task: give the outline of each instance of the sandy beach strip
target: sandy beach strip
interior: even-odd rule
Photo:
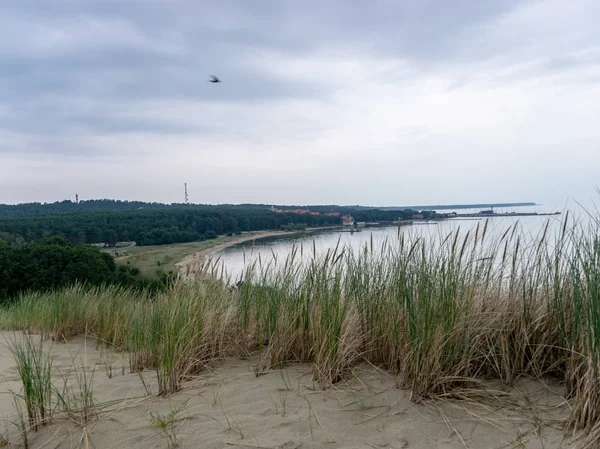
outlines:
[[[257,231],[250,234],[242,234],[237,238],[225,243],[218,244],[194,253],[188,255],[175,265],[179,268],[180,275],[185,279],[191,276],[195,270],[194,269],[202,260],[210,256],[219,250],[246,242],[251,241],[258,240],[270,237],[287,236],[297,234],[303,231]],[[340,228],[339,226],[330,226],[326,227],[307,228],[304,232],[314,232],[328,230],[332,230]]]
[[[188,255],[175,265],[179,267],[180,276],[181,275],[185,278],[189,277],[194,265],[219,250],[249,241],[257,240],[269,237],[292,235],[298,232],[293,231],[260,231],[258,232],[254,232],[250,235],[241,235],[237,238],[225,243],[218,244],[194,253]]]

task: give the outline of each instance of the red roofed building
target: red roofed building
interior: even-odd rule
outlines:
[[[343,215],[342,218],[342,222],[343,226],[353,226],[354,224],[354,220],[352,216],[348,215]]]

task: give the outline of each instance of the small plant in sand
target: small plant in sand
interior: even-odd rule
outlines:
[[[26,406],[29,423],[29,427],[36,431],[40,426],[44,426],[50,422],[54,411],[53,400],[53,389],[51,373],[52,369],[52,360],[49,355],[44,349],[44,341],[40,338],[28,335],[24,335],[9,342],[9,348],[13,355],[17,365],[17,369],[23,385],[21,393],[14,393],[17,398],[23,400]]]
[[[23,412],[22,407],[22,403],[20,399],[16,396],[13,397],[13,402],[15,409],[17,412],[17,421],[13,421],[12,423],[18,430],[21,436],[21,444],[25,449],[29,449],[28,429],[26,419]]]
[[[270,397],[275,407],[277,415],[278,414],[285,418],[287,411],[287,403],[289,390],[279,389],[278,392],[278,397],[276,398]]]
[[[3,434],[0,434],[0,448],[2,448],[8,446],[9,442],[8,440],[8,436],[5,437]],[[6,434],[7,436],[7,431]]]
[[[108,378],[111,379],[114,377],[114,354],[111,348],[104,347],[101,348],[101,356],[102,364],[104,367],[105,372]]]
[[[150,416],[148,419],[154,430],[164,438],[167,444],[167,449],[175,449],[178,445],[178,438],[177,431],[180,425],[185,421],[186,417],[182,416],[187,410],[187,405],[190,400],[186,400],[165,414],[150,412]]]
[[[78,364],[74,357],[71,371],[62,377],[64,382],[62,392],[57,392],[58,402],[62,407],[64,412],[72,419],[84,426],[88,423],[91,418],[95,416],[96,412],[95,403],[93,395],[94,369],[92,369],[90,373],[81,359]]]
[[[10,422],[5,418],[7,417],[3,417],[3,422],[4,428],[0,433],[0,448],[3,448],[9,446],[9,426]]]

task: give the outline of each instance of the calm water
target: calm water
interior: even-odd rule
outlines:
[[[228,275],[235,280],[243,273],[245,267],[260,257],[263,263],[277,259],[280,263],[289,255],[293,247],[301,248],[305,258],[310,257],[315,250],[318,256],[339,244],[348,250],[355,251],[372,243],[376,249],[386,242],[398,242],[399,230],[397,226],[379,228],[363,228],[361,232],[354,233],[334,231],[321,231],[302,235],[268,238],[247,242],[217,251],[212,258],[219,258]],[[499,217],[489,219],[488,230],[489,237],[499,236],[512,226],[518,226],[520,234],[527,240],[534,241],[538,240],[544,228],[548,222],[550,242],[558,234],[562,226],[564,215],[524,217]],[[462,236],[469,230],[474,231],[478,224],[482,229],[486,219],[453,219],[427,224],[418,224],[400,227],[400,231],[408,237],[419,237],[434,241],[458,230]],[[547,208],[542,210],[535,208],[510,209],[498,210],[496,212],[547,212]],[[464,211],[467,212],[476,212],[476,210]]]

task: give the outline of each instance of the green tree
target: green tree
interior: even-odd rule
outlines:
[[[114,246],[116,245],[118,241],[118,237],[117,232],[113,229],[107,229],[104,233],[104,240],[105,246]]]

